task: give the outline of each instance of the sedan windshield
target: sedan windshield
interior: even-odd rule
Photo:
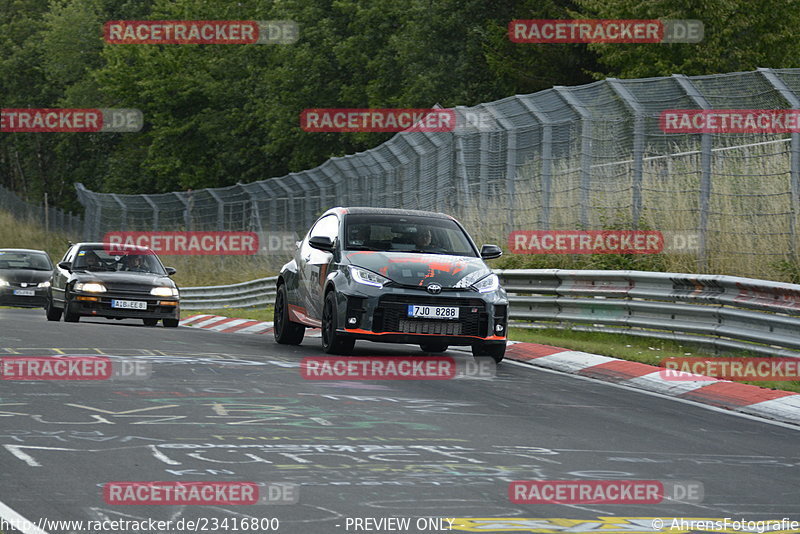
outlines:
[[[10,252],[0,251],[0,269],[19,269],[43,271],[49,271],[53,269],[52,265],[49,258],[46,254],[39,253],[17,252]]]
[[[121,251],[107,250],[103,248],[83,248],[78,252],[73,265],[73,269],[88,271],[114,271],[148,273],[166,275],[165,270],[156,256],[151,251]]]
[[[350,250],[398,252],[409,252],[477,257],[477,253],[464,231],[451,219],[414,216],[380,215],[373,214],[353,214],[346,217],[344,248]]]

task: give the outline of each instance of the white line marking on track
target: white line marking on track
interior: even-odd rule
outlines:
[[[580,380],[590,381],[597,384],[603,384],[607,386],[626,390],[695,406],[720,413],[778,426],[796,431],[800,431],[800,426],[751,415],[685,399],[624,385],[582,376],[537,366],[531,364],[508,359],[504,359],[503,364],[507,363],[513,365],[527,368],[574,378]]]
[[[43,530],[3,503],[0,501],[0,517],[9,524],[12,525],[15,530],[18,530],[24,534],[48,534],[47,531]]]

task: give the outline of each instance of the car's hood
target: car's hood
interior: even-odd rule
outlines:
[[[17,284],[20,283],[37,284],[49,280],[52,273],[52,271],[43,271],[24,269],[2,269],[0,272],[0,278],[9,282]]]
[[[135,285],[152,286],[161,286],[174,287],[174,282],[167,276],[150,273],[122,272],[118,271],[113,272],[109,271],[83,271],[77,270],[72,272],[78,280],[85,281],[100,281],[110,287],[117,286],[131,286]]]
[[[346,254],[350,263],[380,274],[399,284],[424,287],[433,282],[440,284],[444,288],[454,288],[458,282],[469,275],[473,283],[491,272],[481,258],[434,254],[390,252],[355,251]]]

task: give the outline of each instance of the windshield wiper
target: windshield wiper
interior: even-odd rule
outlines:
[[[451,253],[446,252],[442,252],[427,250],[415,249],[411,249],[413,250],[398,250],[394,252],[416,253],[430,254],[441,255],[451,255]]]
[[[351,245],[346,248],[346,250],[370,251],[381,251],[381,250],[371,247],[360,245]]]

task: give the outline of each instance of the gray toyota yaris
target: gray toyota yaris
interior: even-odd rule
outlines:
[[[278,279],[274,318],[275,340],[283,344],[301,344],[306,327],[321,327],[323,351],[334,354],[350,353],[357,339],[385,342],[418,344],[424,352],[443,352],[451,345],[471,345],[474,356],[490,356],[499,362],[505,354],[508,302],[506,293],[483,260],[499,257],[503,252],[496,245],[484,245],[479,251],[460,223],[448,215],[430,212],[362,207],[329,209],[316,221],[295,251],[293,260],[283,266]]]

